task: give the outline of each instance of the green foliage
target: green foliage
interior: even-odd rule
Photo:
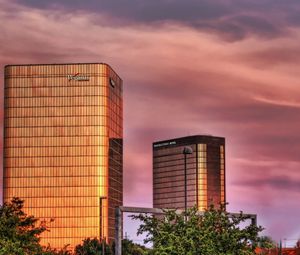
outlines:
[[[138,234],[147,233],[145,243],[153,242],[154,246],[152,250],[145,254],[164,255],[249,255],[253,254],[258,242],[258,233],[264,229],[250,224],[242,229],[241,224],[248,219],[242,212],[237,216],[231,217],[225,210],[225,206],[221,206],[221,209],[216,209],[212,206],[201,216],[196,208],[189,209],[186,213],[177,214],[174,210],[166,210],[164,216],[156,216],[141,214],[137,216],[132,216],[133,219],[137,219],[143,221],[138,230]]]
[[[88,238],[84,240],[83,239],[83,243],[76,246],[75,249],[75,255],[98,255],[102,254],[102,242],[101,242],[96,238],[92,239]],[[105,255],[111,255],[112,253],[112,252],[109,246],[105,243],[104,242],[105,248]]]
[[[24,202],[18,198],[13,198],[10,203],[4,203],[0,208],[0,255],[14,255],[16,254],[21,255],[42,254],[42,248],[39,243],[40,238],[40,234],[47,230],[44,222],[37,226],[38,219],[33,216],[28,216],[22,211]]]
[[[147,249],[143,246],[138,244],[133,243],[131,240],[127,239],[123,239],[122,242],[122,255],[141,255],[146,254]]]
[[[276,242],[274,240],[273,241],[271,237],[267,236],[262,236],[258,238],[258,247],[266,249],[270,249],[278,247],[277,246]]]
[[[149,249],[142,245],[134,243],[133,241],[126,238],[122,240],[122,255],[141,255],[148,254],[145,252],[150,250]],[[115,254],[115,242],[114,244],[113,242],[112,247],[113,254]]]
[[[63,249],[59,250],[51,248],[49,244],[47,247],[43,247],[43,252],[40,254],[38,255],[72,255],[71,251],[69,249],[68,251],[68,246],[70,245],[66,245]]]

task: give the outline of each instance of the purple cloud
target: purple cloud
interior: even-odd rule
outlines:
[[[83,11],[94,13],[107,14],[116,21],[119,25],[131,23],[142,23],[156,26],[161,23],[168,22],[176,22],[191,27],[200,31],[209,31],[220,35],[227,40],[240,40],[254,35],[269,38],[280,36],[286,33],[286,28],[290,27],[299,26],[298,12],[300,8],[300,4],[294,1],[290,0],[284,2],[280,1],[267,0],[261,1],[244,1],[232,0],[226,1],[222,0],[216,1],[203,0],[199,1],[192,0],[184,1],[176,0],[172,1],[160,0],[149,1],[129,0],[124,1],[92,0],[85,2],[78,0],[73,1],[59,0],[50,1],[26,0],[18,0],[18,2],[24,5],[47,10],[53,10],[64,9],[73,12]]]
[[[154,13],[156,9],[167,10],[166,2],[139,2],[136,6],[130,5],[122,10],[122,2],[119,6],[107,1],[90,2],[81,7],[82,1],[72,1],[73,7],[66,5],[48,6],[49,1],[33,2],[9,2],[1,0],[0,20],[3,24],[0,53],[0,67],[9,64],[32,63],[99,62],[107,62],[117,71],[124,81],[124,154],[124,178],[126,182],[124,189],[126,205],[152,206],[152,156],[151,145],[153,141],[181,136],[206,133],[226,137],[227,191],[230,210],[257,213],[261,224],[265,226],[269,234],[276,238],[285,237],[296,238],[299,222],[299,194],[297,188],[299,161],[300,124],[299,120],[300,102],[299,65],[297,56],[299,51],[300,30],[295,22],[288,19],[298,8],[298,4],[291,1],[259,1],[220,1],[219,5],[206,1],[187,1],[185,7],[175,0],[170,13]],[[229,38],[238,38],[244,40],[220,40],[219,34],[230,35],[232,29],[224,29],[229,23],[238,29]],[[196,13],[204,5],[198,16],[203,12],[202,20],[198,21]],[[139,17],[149,8],[145,18]],[[115,24],[116,18],[125,22]],[[180,6],[184,12],[176,11]]]

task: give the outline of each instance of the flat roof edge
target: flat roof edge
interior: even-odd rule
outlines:
[[[34,64],[8,64],[3,67],[7,68],[5,67],[16,66],[35,66],[52,65],[78,65],[95,64],[99,64],[106,65],[110,67],[112,67],[108,64],[103,62],[90,62],[78,63],[74,62],[76,63],[42,63],[38,64],[40,63]]]
[[[152,143],[153,145],[162,143],[166,143],[174,141],[189,139],[193,139],[194,137],[194,139],[209,138],[213,138],[223,140],[225,141],[225,137],[216,136],[210,135],[192,135],[192,136],[176,137],[172,139],[171,139],[156,141]]]
[[[46,64],[48,63],[34,64],[8,64],[4,66],[4,71],[7,68],[11,67],[24,66],[38,66],[55,65],[86,65],[90,64],[95,65],[104,65],[109,67],[113,72],[117,74],[118,78],[119,76],[120,80],[122,80],[118,73],[108,64],[103,62],[88,62],[82,63],[83,62],[79,63],[52,63]]]

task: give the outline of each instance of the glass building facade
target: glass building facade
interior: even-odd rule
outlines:
[[[218,207],[221,203],[225,203],[226,199],[225,194],[225,139],[221,137],[205,136],[198,135],[157,142],[153,143],[153,208],[171,208],[184,209],[185,201],[185,177],[184,173],[185,167],[185,155],[182,153],[186,145],[192,149],[192,153],[186,155],[187,185],[187,206],[192,207],[196,205],[201,212],[206,209],[212,204]]]
[[[122,205],[123,200],[122,183],[123,176],[122,163],[123,155],[122,122],[122,81],[108,64],[92,63],[87,64],[13,65],[5,67],[5,110],[4,133],[4,162],[3,191],[4,201],[9,201],[13,197],[19,197],[25,200],[25,212],[42,220],[55,219],[49,226],[49,230],[42,235],[42,244],[49,244],[53,247],[61,248],[68,243],[72,247],[78,244],[85,238],[90,237],[105,238],[110,242],[114,237],[114,207]]]

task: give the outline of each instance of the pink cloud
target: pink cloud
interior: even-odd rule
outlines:
[[[86,11],[50,10],[40,10],[1,0],[0,22],[5,25],[2,29],[0,56],[0,64],[2,68],[6,64],[35,63],[108,62],[120,75],[124,79],[125,138],[124,158],[125,200],[126,204],[144,206],[152,206],[152,158],[151,143],[157,140],[202,133],[225,136],[227,140],[227,192],[231,210],[241,210],[257,213],[260,221],[267,229],[267,233],[277,238],[284,237],[295,237],[299,223],[299,191],[293,183],[298,182],[300,134],[299,107],[299,65],[295,65],[294,58],[281,58],[275,47],[280,44],[289,49],[299,51],[300,32],[296,28],[290,37],[267,38],[252,37],[232,43],[223,41],[216,35],[173,22],[165,22],[156,27],[134,22],[123,26],[109,22],[110,16],[101,14],[97,15]],[[265,61],[265,51],[269,57],[269,62]],[[280,63],[275,66],[273,62]]]

